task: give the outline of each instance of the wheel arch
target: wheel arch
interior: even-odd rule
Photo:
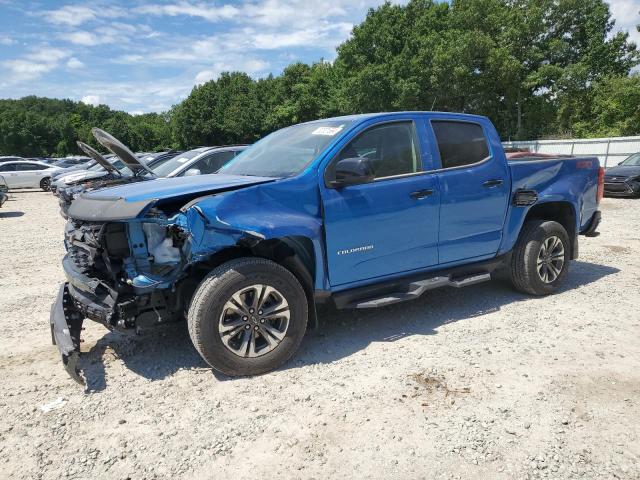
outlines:
[[[200,282],[211,270],[224,263],[237,258],[246,257],[255,257],[269,259],[289,270],[301,284],[305,292],[308,305],[309,317],[309,324],[315,328],[318,324],[314,298],[316,268],[315,263],[315,250],[312,240],[303,236],[286,236],[278,238],[271,238],[262,240],[242,241],[233,246],[225,248],[213,254],[206,259],[191,266],[188,277],[181,282],[181,288],[180,297],[185,297],[182,301],[187,303]]]
[[[523,225],[530,220],[543,220],[554,221],[562,225],[566,230],[570,240],[570,258],[575,259],[578,255],[578,236],[577,217],[574,206],[570,202],[564,201],[551,201],[533,205],[528,211],[524,219]]]

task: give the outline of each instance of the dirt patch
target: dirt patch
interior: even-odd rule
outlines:
[[[614,245],[604,245],[604,247],[614,253],[625,254],[631,254],[632,250],[630,248],[622,246]]]

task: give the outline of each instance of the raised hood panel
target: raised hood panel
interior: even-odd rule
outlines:
[[[109,172],[116,172],[117,170],[113,165],[98,152],[89,145],[80,141],[76,142],[80,149],[101,165],[103,168]]]
[[[95,127],[92,128],[92,132],[97,141],[110,151],[117,156],[135,173],[147,172],[155,176],[152,171],[143,163],[142,163],[130,149],[116,138],[105,131]]]
[[[185,203],[200,196],[246,187],[272,181],[274,178],[210,174],[205,175],[186,177],[163,178],[132,184],[118,186],[85,193],[74,200],[69,209],[69,217],[84,220],[106,221],[115,220],[124,220],[136,217],[151,204],[181,200]]]

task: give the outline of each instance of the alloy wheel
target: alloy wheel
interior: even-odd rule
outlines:
[[[544,283],[552,283],[558,278],[562,271],[565,261],[565,250],[562,240],[557,236],[551,236],[544,240],[541,245],[536,264],[539,277]]]
[[[276,289],[268,285],[257,284],[237,290],[226,303],[219,318],[218,331],[221,339],[226,348],[238,356],[246,358],[259,357],[275,349],[285,337],[289,326],[290,314],[289,304],[283,295]]]

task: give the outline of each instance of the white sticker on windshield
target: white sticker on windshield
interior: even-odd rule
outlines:
[[[190,159],[186,157],[181,157],[176,160],[177,162],[182,164],[183,163],[184,163]]]
[[[343,129],[344,125],[341,125],[337,127],[320,127],[313,131],[312,134],[313,135],[333,136],[339,132]]]

